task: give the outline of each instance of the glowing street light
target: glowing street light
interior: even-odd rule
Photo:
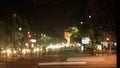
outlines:
[[[19,27],[19,31],[23,30],[21,29],[23,28]]]
[[[82,20],[80,23],[83,24]]]
[[[90,14],[89,17],[90,18],[91,18]]]
[[[27,32],[27,34],[30,34],[30,32]]]

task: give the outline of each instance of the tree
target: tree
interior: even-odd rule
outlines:
[[[6,23],[7,22],[1,21],[0,22],[0,43],[3,47],[7,47],[11,42],[10,39],[11,41],[11,36],[10,38],[11,33],[9,27]]]
[[[69,28],[65,30],[69,31],[72,35],[71,38],[75,41],[80,41],[77,39],[80,39],[80,34],[81,36],[79,29],[75,26],[69,26],[71,27],[67,27]]]
[[[47,34],[46,34],[42,33],[44,34],[39,34],[38,37],[38,42],[39,42],[44,45],[46,45],[50,44],[51,40],[53,40],[53,37],[52,37]]]
[[[3,21],[0,21],[0,54],[1,52],[3,47],[4,47],[6,39],[6,35],[5,32],[6,30],[5,25]],[[1,58],[1,53],[0,56]]]
[[[110,0],[98,0],[100,1],[96,0],[90,0],[89,3],[89,11],[90,11],[92,16],[94,16],[94,19],[92,21],[94,24],[93,28],[94,27],[95,27],[94,31],[99,33],[99,35],[101,31],[103,33],[107,33],[113,36],[111,37],[114,38],[115,41],[116,31],[116,26],[115,25],[117,24],[115,24],[117,16],[116,18],[116,2],[118,1]],[[101,35],[103,35],[102,33]]]

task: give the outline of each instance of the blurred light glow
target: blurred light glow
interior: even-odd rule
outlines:
[[[71,45],[67,43],[66,46],[67,47],[69,47]]]
[[[111,39],[108,37],[107,36],[106,41],[109,41]]]
[[[6,53],[6,50],[1,51],[4,53]]]
[[[81,46],[81,50],[83,51],[84,50],[84,46]]]
[[[14,54],[16,54],[18,52],[14,50]]]
[[[50,45],[45,48],[48,49],[50,48],[51,49],[58,49],[64,47],[62,45],[58,44],[52,45],[54,44],[50,44]]]
[[[30,45],[28,43],[24,43],[26,44],[24,45],[28,47]]]
[[[115,41],[114,45],[116,46],[117,44]]]
[[[30,41],[34,43],[36,43],[36,39],[31,39]]]
[[[30,34],[28,34],[28,38],[31,38],[33,36]]]
[[[34,44],[32,44],[31,46],[33,49],[34,45]]]
[[[22,52],[24,54],[30,53],[30,50],[28,49],[23,49]]]
[[[82,24],[83,24],[83,22],[79,22]]]
[[[41,48],[40,50],[42,51],[44,49]]]
[[[12,50],[8,49],[5,51],[9,54],[12,52],[10,51]]]
[[[29,34],[30,34],[30,32],[26,33]]]
[[[19,28],[20,32],[22,29],[20,26]]]
[[[91,18],[90,14],[89,17],[90,18]]]
[[[102,46],[101,45],[97,45],[97,49],[100,50],[102,50]]]
[[[43,36],[43,34],[40,35]]]
[[[78,44],[76,45],[80,47],[82,45],[80,43],[76,43]]]
[[[107,42],[104,42],[104,46],[108,46]]]
[[[45,33],[44,36],[45,37],[46,37]]]
[[[6,50],[7,56],[8,56],[13,52],[9,49]]]
[[[33,51],[35,52],[39,52],[39,48],[34,48]]]

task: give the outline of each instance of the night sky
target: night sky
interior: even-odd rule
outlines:
[[[77,9],[84,8],[86,5],[87,7],[87,0],[86,1],[82,0],[81,1],[79,0],[32,0],[34,1],[30,0],[25,1],[19,0],[16,1],[14,0],[9,2],[4,2],[4,4],[2,4],[4,7],[1,12],[3,17],[4,16],[5,16],[4,14],[8,13],[8,14],[13,10],[15,11],[17,15],[21,16],[21,17],[26,19],[31,22],[32,26],[32,28],[34,31],[39,30],[46,30],[50,29],[54,31],[56,31],[63,32],[70,24],[72,16]]]
[[[85,17],[90,14],[93,15],[95,14],[92,12],[94,8],[95,8],[96,13],[100,14],[98,15],[96,14],[95,22],[97,22],[99,17],[101,12],[104,14],[101,15],[103,15],[109,11],[110,10],[115,10],[114,5],[109,5],[114,3],[114,2],[112,3],[112,0],[108,0],[110,1],[108,2],[104,0],[101,0],[97,2],[96,0],[89,0],[91,1],[87,0],[12,0],[8,1],[4,0],[6,1],[0,3],[1,4],[0,13],[1,13],[0,16],[0,20],[6,21],[9,22],[10,18],[10,13],[11,15],[12,11],[15,11],[17,15],[21,16],[24,20],[25,19],[30,22],[32,26],[31,26],[33,31],[36,32],[38,32],[46,30],[50,30],[59,32],[63,32],[70,24],[71,26],[71,23],[76,23],[81,21]],[[110,14],[108,15],[115,16],[114,12],[110,12],[112,13],[108,13]],[[104,5],[106,9],[105,11],[105,8],[103,12],[101,11],[104,7]],[[101,5],[103,6],[101,10],[100,4]],[[108,5],[106,7],[106,4],[110,4]],[[112,9],[109,7],[113,7]],[[105,2],[105,5],[103,3]],[[93,7],[93,9],[90,8]],[[94,3],[95,1],[95,5]],[[98,13],[99,11],[100,13]]]

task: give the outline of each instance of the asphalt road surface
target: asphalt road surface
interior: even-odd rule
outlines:
[[[26,60],[22,61],[24,60],[20,61],[13,61],[15,62],[11,61],[8,61],[8,62],[4,64],[3,62],[1,65],[5,64],[3,65],[5,66],[1,67],[0,68],[117,68],[116,56],[114,55],[110,55],[112,56],[101,56],[97,57],[99,56],[89,57],[76,57],[68,58],[66,61],[62,62],[55,61],[49,62],[41,62],[38,60],[31,60],[27,61],[29,60],[24,61]]]

